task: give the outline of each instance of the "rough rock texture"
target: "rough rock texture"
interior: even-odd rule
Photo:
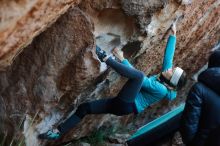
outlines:
[[[0,3],[0,49],[1,47],[0,54],[0,64],[1,70],[11,64],[13,59],[27,44],[31,42],[31,40],[53,23],[60,15],[66,12],[69,7],[78,3],[79,3],[79,0],[64,0],[66,1],[60,0],[55,1],[45,0],[11,0],[13,1],[2,0]]]
[[[93,83],[94,79],[99,75],[99,62],[95,59],[94,54],[91,50],[94,46],[93,27],[92,23],[87,18],[81,10],[72,8],[55,23],[42,34],[35,38],[31,44],[25,48],[23,52],[17,57],[13,64],[9,67],[7,71],[1,73],[1,79],[0,83],[1,89],[1,107],[3,107],[1,113],[1,123],[5,123],[6,119],[10,120],[10,123],[6,122],[8,124],[14,125],[12,128],[16,129],[18,125],[17,122],[22,120],[25,113],[28,115],[34,115],[39,112],[35,120],[41,120],[57,107],[57,110],[69,109],[68,108],[74,100],[88,85]],[[55,112],[52,118],[59,119],[63,112]],[[48,124],[56,121],[45,121],[39,127],[42,131],[44,124]],[[29,117],[27,117],[24,125],[28,126],[28,121]],[[1,125],[1,129],[5,128],[7,132],[7,126]],[[27,128],[25,132],[31,131]],[[32,144],[27,140],[28,145]]]
[[[182,67],[186,70],[190,77],[201,67],[206,63],[209,52],[213,46],[217,43],[220,38],[220,0],[202,0],[198,1],[184,0],[107,0],[61,1],[57,1],[37,0],[33,1],[23,0],[9,2],[5,0],[0,2],[0,64],[1,70],[5,70],[0,73],[0,139],[7,134],[7,146],[13,137],[15,143],[19,140],[24,141],[26,145],[31,146],[60,144],[64,141],[78,138],[89,135],[93,131],[101,127],[113,128],[117,135],[132,133],[139,127],[151,120],[168,111],[183,101],[192,82],[190,81],[187,87],[179,93],[177,100],[170,103],[163,101],[150,107],[144,112],[136,116],[132,115],[120,117],[111,115],[87,116],[80,124],[64,137],[60,140],[53,143],[49,143],[37,140],[36,136],[39,132],[43,132],[56,125],[62,118],[67,110],[76,108],[79,103],[100,98],[106,98],[116,95],[126,80],[110,69],[108,69],[103,73],[102,71],[106,69],[97,59],[94,53],[95,38],[105,34],[120,37],[121,43],[119,47],[127,53],[125,54],[136,67],[148,74],[158,73],[161,68],[162,58],[168,34],[168,30],[173,21],[178,17],[177,47],[174,64]],[[9,67],[5,68],[11,61],[14,57],[14,61]],[[75,3],[81,3],[74,9]],[[19,52],[21,52],[15,59],[14,56]],[[14,7],[13,11],[9,10]],[[107,47],[105,50],[109,51]]]
[[[153,14],[159,10],[160,10],[165,7],[166,3],[167,5],[168,0],[156,0],[152,1],[140,0],[122,0],[122,7],[126,14],[130,15],[131,16],[135,16],[139,25],[140,25],[141,31],[144,32],[146,31],[146,26],[151,22],[151,18]]]

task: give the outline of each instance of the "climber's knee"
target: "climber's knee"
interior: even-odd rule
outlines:
[[[138,71],[138,78],[137,76],[138,81],[140,81],[142,83],[144,79],[145,75],[145,73],[141,71]]]

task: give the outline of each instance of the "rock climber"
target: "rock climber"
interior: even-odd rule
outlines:
[[[116,49],[113,50],[113,54],[122,62],[118,62],[111,57],[107,55],[105,51],[101,50],[97,45],[96,49],[96,53],[100,61],[105,63],[112,68],[121,75],[129,79],[128,80],[120,91],[117,96],[112,98],[102,99],[84,103],[79,106],[75,113],[70,116],[55,128],[43,133],[38,136],[41,139],[47,139],[54,140],[59,138],[63,135],[69,131],[79,123],[86,115],[91,114],[113,114],[119,116],[127,115],[132,113],[136,114],[141,112],[150,105],[164,99],[172,100],[176,98],[177,94],[177,90],[181,89],[185,85],[186,81],[186,74],[183,69],[177,67],[173,67],[173,59],[175,50],[176,40],[176,25],[177,24],[173,23],[171,29],[173,33],[169,37],[165,52],[161,73],[148,77],[143,72],[136,69],[130,64],[128,60],[123,57],[123,52]]]

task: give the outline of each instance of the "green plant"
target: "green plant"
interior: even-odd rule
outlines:
[[[101,128],[97,130],[92,132],[89,136],[81,138],[82,139],[72,141],[73,144],[77,144],[81,142],[85,142],[91,144],[93,146],[103,146],[103,145],[107,138],[108,137],[114,133],[115,132],[113,128],[109,128],[105,127],[106,128]]]
[[[37,116],[39,112],[38,110],[36,113],[37,114],[35,114],[33,119],[32,120],[30,125],[28,129],[33,125]],[[23,146],[24,140],[24,136],[20,141],[19,139],[19,142],[18,146]]]
[[[17,145],[18,146],[24,146],[24,137],[18,137],[16,140],[15,136],[13,136],[10,142],[9,146]],[[7,133],[5,134],[1,134],[0,137],[0,146],[4,146],[6,143],[6,141],[8,137]],[[34,124],[36,118],[39,112],[38,110],[36,113],[37,114],[35,114],[33,119],[31,120],[30,127]],[[25,116],[24,116],[19,123],[17,127],[19,129],[21,129],[21,127],[25,119]]]
[[[92,145],[99,145],[103,143],[104,143],[105,135],[104,131],[98,130],[99,131],[92,132],[92,134],[88,137],[84,140]]]
[[[0,140],[1,138],[1,142],[0,146],[4,146],[7,136],[7,131],[6,134],[2,134]]]

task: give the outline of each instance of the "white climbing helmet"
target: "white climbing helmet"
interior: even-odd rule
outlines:
[[[179,67],[176,67],[171,78],[170,82],[172,85],[177,86],[180,79],[184,71],[182,71],[184,70]]]

